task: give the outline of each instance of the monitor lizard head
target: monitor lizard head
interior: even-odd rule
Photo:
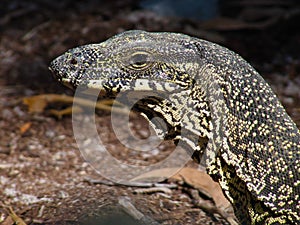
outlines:
[[[210,114],[204,92],[195,86],[195,76],[200,70],[201,65],[206,63],[201,61],[201,50],[193,38],[185,35],[173,33],[150,33],[142,31],[127,31],[98,44],[90,44],[71,49],[51,62],[50,68],[57,80],[69,87],[74,88],[92,89],[101,90],[101,94],[107,97],[115,97],[119,94],[134,93],[135,97],[130,95],[131,101],[135,101],[133,109],[139,111],[150,122],[157,134],[165,139],[181,140],[185,138],[181,135],[183,127],[187,130],[185,137],[191,152],[202,148],[207,139],[210,128]],[[162,126],[158,120],[152,120],[157,117],[163,118],[167,126],[167,132],[163,131]],[[191,117],[203,118],[199,123],[192,123]],[[200,142],[202,146],[198,147]]]
[[[97,44],[90,44],[71,49],[51,62],[50,69],[58,80],[69,87],[75,88],[79,86],[94,89],[104,88],[107,94],[133,89],[136,90],[145,90],[146,86],[150,89],[156,88],[162,91],[169,91],[189,88],[193,85],[194,81],[188,71],[195,68],[200,62],[192,63],[197,59],[192,59],[198,51],[195,46],[190,45],[188,49],[186,45],[191,38],[186,35],[186,42],[178,43],[178,34],[170,33],[166,33],[162,36],[157,33],[149,33],[142,31],[128,31],[113,37],[104,42]],[[155,82],[161,83],[155,88]]]

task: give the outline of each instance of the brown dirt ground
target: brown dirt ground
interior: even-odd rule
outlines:
[[[58,84],[47,69],[50,60],[70,48],[82,44],[102,41],[116,33],[130,29],[142,29],[152,31],[171,31],[182,32],[220,42],[239,52],[255,66],[272,86],[294,120],[300,127],[300,106],[299,101],[300,69],[299,59],[295,53],[299,52],[300,37],[293,19],[279,22],[270,27],[258,30],[244,29],[219,31],[201,29],[201,23],[184,19],[160,17],[140,10],[136,7],[136,1],[116,1],[112,4],[105,0],[100,5],[95,1],[82,2],[64,1],[39,1],[30,1],[26,2],[16,1],[3,1],[7,7],[3,7],[0,19],[0,176],[0,203],[11,206],[17,214],[28,224],[133,224],[132,218],[125,214],[118,203],[118,198],[127,195],[138,210],[162,224],[227,224],[217,216],[213,216],[196,207],[187,186],[180,185],[169,194],[156,193],[150,194],[134,194],[135,187],[111,186],[100,184],[92,184],[86,181],[87,177],[102,179],[81,156],[73,136],[71,116],[66,116],[59,120],[46,111],[40,114],[29,114],[26,106],[22,104],[22,98],[38,94],[53,93],[64,93],[72,95],[71,91]],[[109,133],[108,125],[109,113],[99,111],[97,119],[98,126],[106,128]],[[108,143],[115,147],[121,158],[126,156],[122,148],[113,137],[108,135]],[[7,213],[0,205],[0,221],[7,217]],[[66,106],[59,104],[52,104],[49,108],[59,109]],[[22,129],[28,122],[29,128],[23,133]],[[158,155],[153,158],[143,158],[151,162]],[[191,161],[190,166],[195,166]]]

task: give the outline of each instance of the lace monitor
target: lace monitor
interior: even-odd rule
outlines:
[[[300,190],[300,132],[267,83],[245,60],[235,53],[221,46],[207,41],[176,33],[152,33],[141,31],[127,31],[98,44],[91,44],[71,49],[51,62],[50,69],[59,81],[72,88],[81,87],[103,90],[107,97],[114,97],[118,94],[124,94],[132,92],[147,93],[147,96],[135,103],[133,109],[139,111],[150,123],[158,135],[166,139],[172,139],[177,144],[182,144],[196,161],[206,164],[207,172],[214,180],[219,182],[225,195],[232,204],[240,224],[300,224],[300,204],[299,200]],[[152,118],[159,116],[167,125],[165,129]],[[157,93],[152,95],[152,91]]]

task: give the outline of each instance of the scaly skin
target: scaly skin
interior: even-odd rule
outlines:
[[[235,213],[241,224],[300,224],[300,204],[299,200],[300,190],[300,132],[286,112],[269,86],[257,72],[241,57],[225,48],[210,42],[175,33],[149,33],[142,31],[128,31],[109,39],[103,43],[86,45],[68,51],[51,63],[50,68],[59,81],[74,88],[81,86],[87,88],[103,89],[108,97],[115,96],[119,93],[125,96],[131,92],[148,93],[148,96],[136,103],[134,109],[141,112],[149,121],[159,136],[174,140],[176,144],[180,144],[193,154],[194,159],[205,164],[209,175],[220,183],[223,191],[234,207]],[[161,117],[167,123],[167,132],[162,128],[159,122],[150,119],[157,116]],[[157,94],[152,96],[151,91]]]

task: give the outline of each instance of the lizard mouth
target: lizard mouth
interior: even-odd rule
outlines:
[[[118,80],[118,82],[113,82],[115,81],[105,79],[89,80],[78,85],[78,87],[76,85],[72,85],[69,79],[65,78],[60,80],[63,84],[65,80],[65,85],[74,89],[80,87],[80,91],[86,94],[97,95],[106,98],[116,98],[119,94],[123,95],[124,94],[129,97],[133,99],[139,99],[144,97],[153,96],[159,96],[163,98],[170,95],[170,94],[179,92],[183,90],[183,88],[175,83],[171,83],[163,81],[156,81],[143,78],[139,79],[129,82],[126,80]]]
[[[74,79],[72,79],[61,71],[59,68],[59,66],[57,64],[57,60],[53,60],[50,64],[48,68],[51,72],[54,78],[55,79],[65,86],[71,89],[75,89],[76,87],[76,83],[75,85]]]
[[[68,78],[66,78],[60,75],[60,73],[54,69],[50,67],[49,68],[49,69],[52,73],[54,78],[62,84],[67,87],[71,89],[74,89],[75,88],[75,84],[73,84],[72,80]]]
[[[65,86],[71,89],[75,89],[75,85],[71,83],[73,82],[69,79],[67,78],[59,78],[58,80]]]

